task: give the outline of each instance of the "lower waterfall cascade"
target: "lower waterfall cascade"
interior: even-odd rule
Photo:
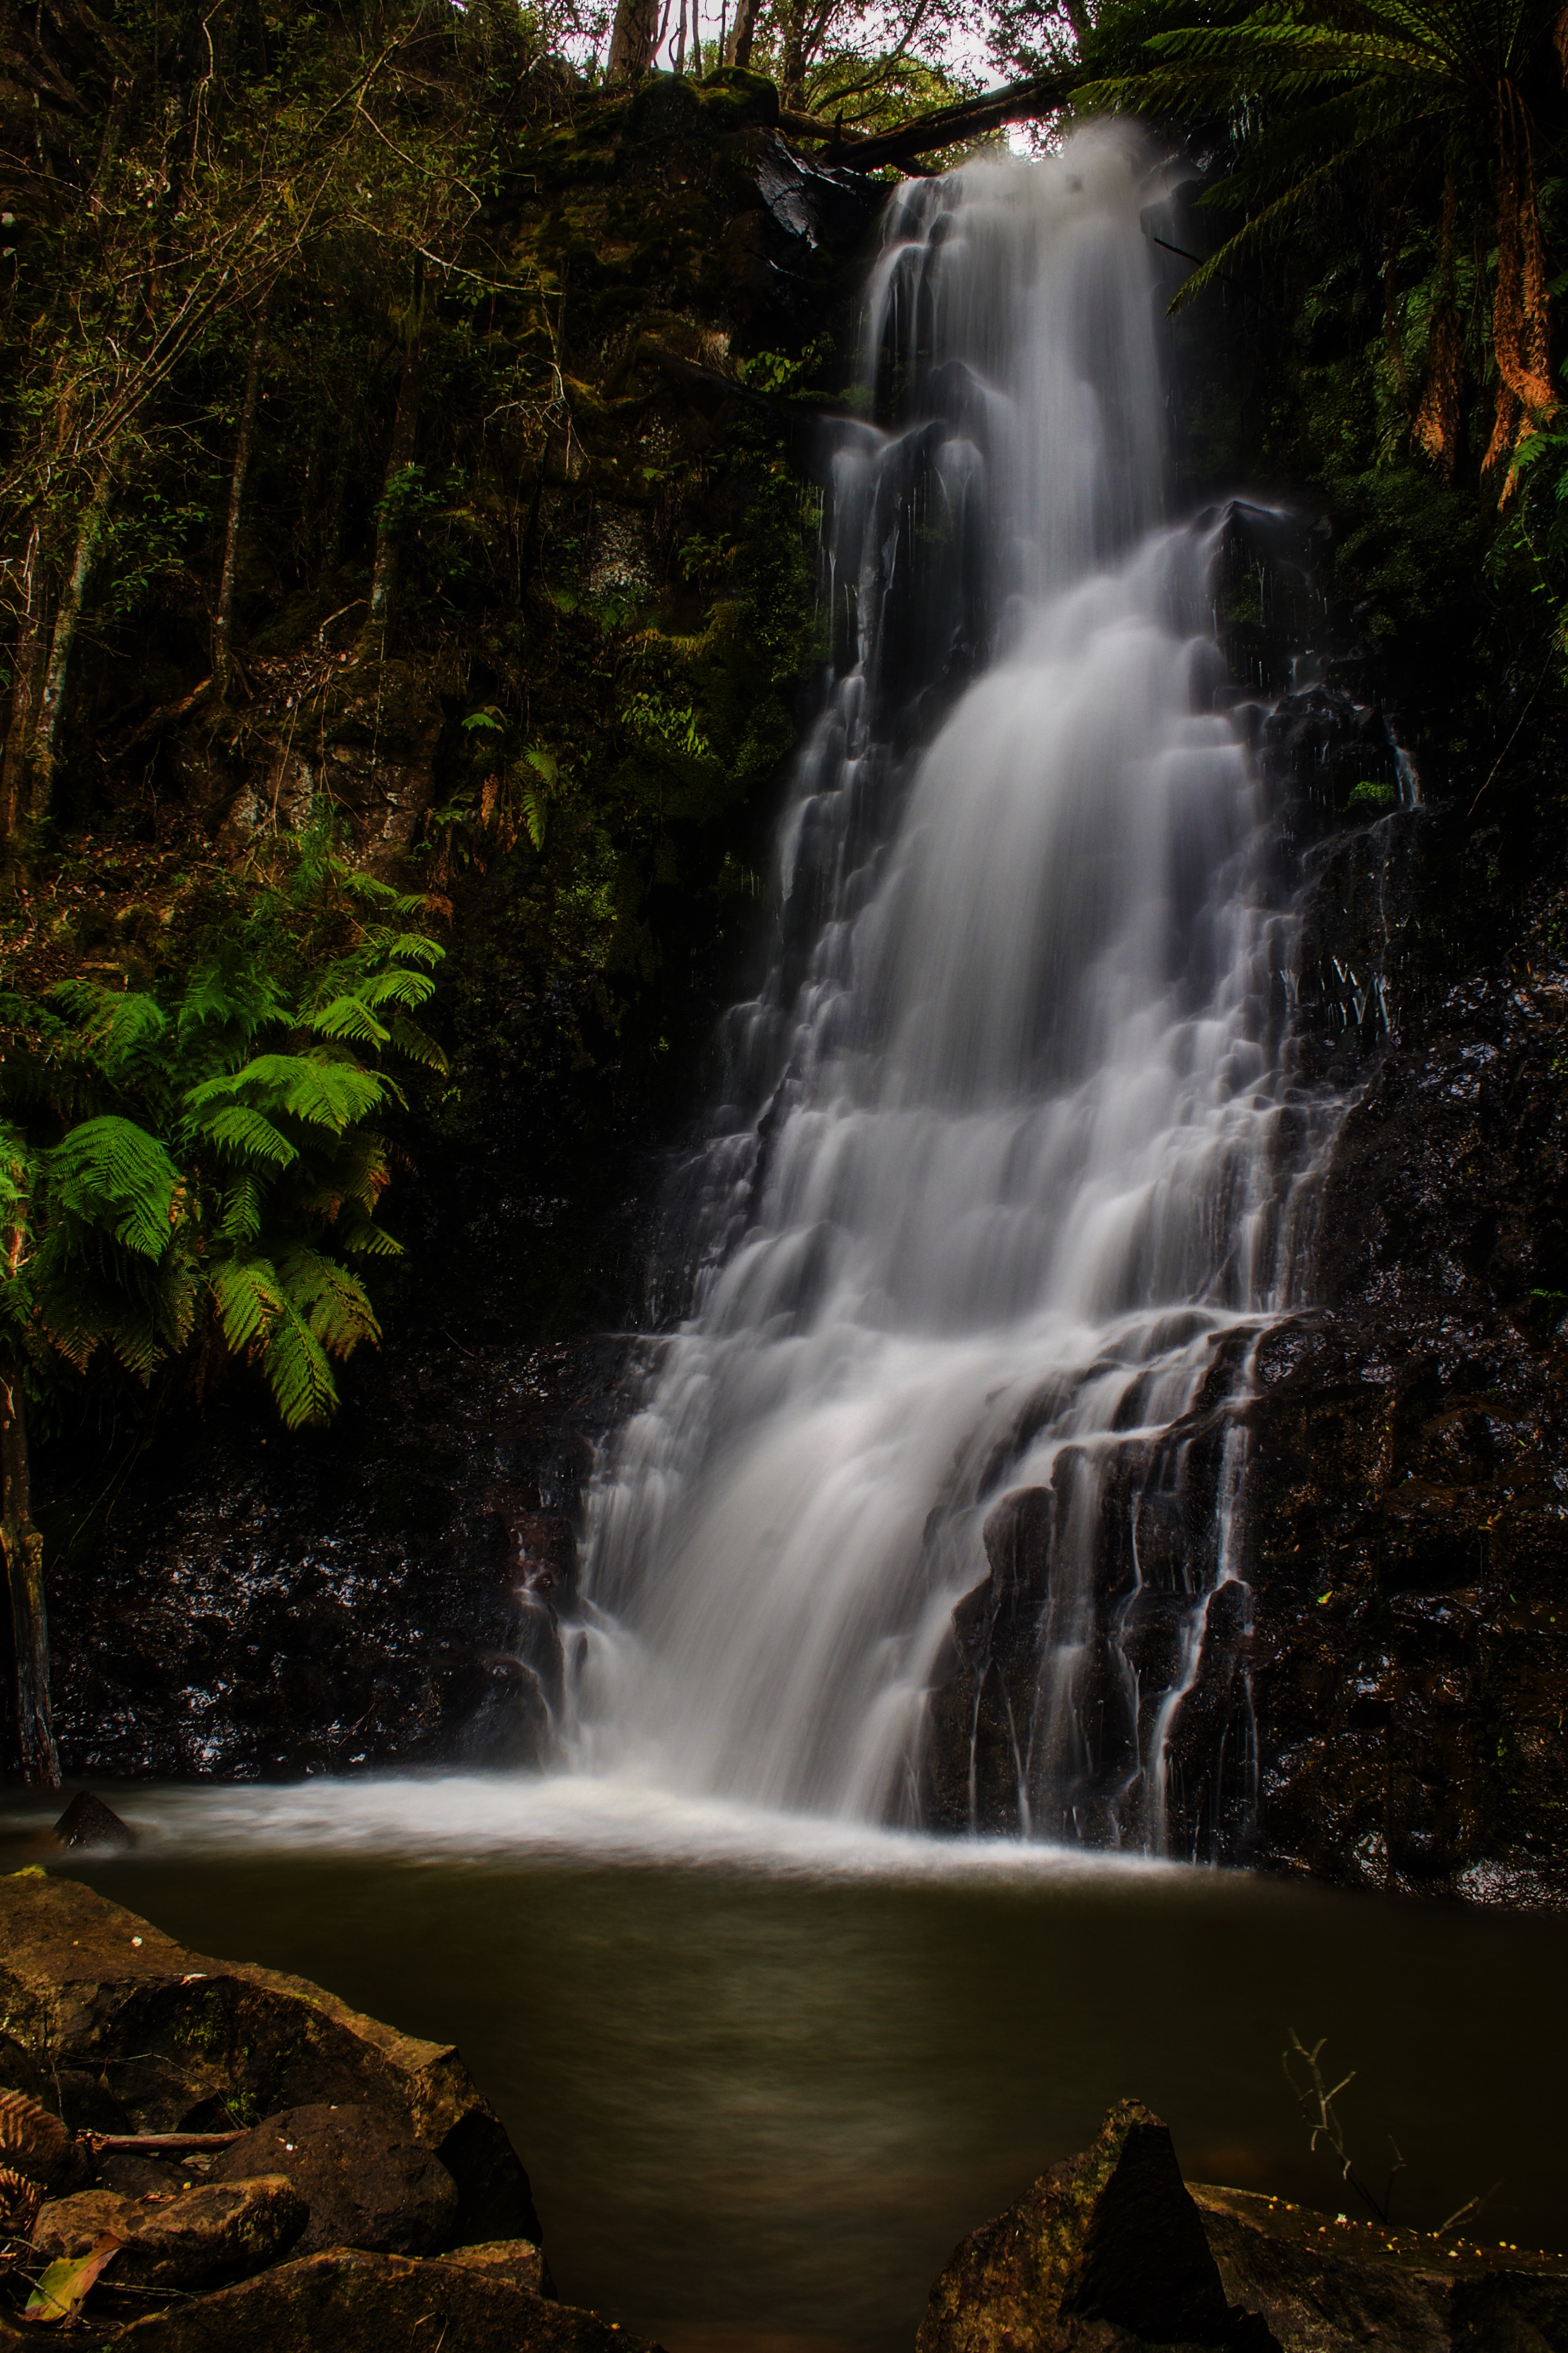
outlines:
[[[667,1221],[692,1289],[685,1320],[650,1339],[641,1397],[600,1460],[589,1495],[582,1592],[565,1636],[564,1762],[762,1807],[1205,1858],[1237,1851],[1256,1778],[1244,1649],[1250,1603],[1238,1535],[1247,1388],[1257,1335],[1297,1302],[1335,1098],[1292,1077],[1289,1024],[1299,930],[1257,752],[1262,708],[1231,685],[1214,638],[1212,576],[1224,522],[1166,521],[1167,431],[1148,208],[1163,196],[1136,139],[1102,125],[1042,163],[991,159],[895,192],[867,284],[860,377],[867,420],[837,424],[823,529],[831,679],[794,775],[778,840],[777,913],[763,986],[725,1018],[723,1101],[677,1175]]]

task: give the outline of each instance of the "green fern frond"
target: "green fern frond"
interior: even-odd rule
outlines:
[[[166,1353],[151,1316],[127,1315],[109,1327],[104,1336],[122,1366],[146,1387]]]
[[[237,1157],[262,1161],[277,1167],[287,1166],[299,1156],[295,1145],[261,1113],[245,1105],[227,1105],[192,1120],[187,1125],[192,1140],[205,1140]]]
[[[1312,191],[1340,171],[1363,142],[1358,142],[1325,161],[1266,207],[1186,278],[1167,309],[1172,316],[1198,293],[1204,290],[1226,267],[1247,259],[1279,234]]]
[[[381,1257],[402,1256],[405,1247],[384,1229],[365,1219],[338,1233],[336,1239],[340,1247],[351,1254]]]
[[[358,993],[365,1002],[377,1008],[392,1005],[410,1010],[427,1002],[434,992],[436,984],[427,972],[394,968],[371,976],[363,984]]]
[[[307,1124],[339,1133],[390,1099],[401,1099],[392,1082],[350,1059],[316,1048],[299,1055],[268,1054],[254,1058],[239,1070],[202,1082],[187,1093],[186,1104],[194,1113],[212,1104],[247,1103],[273,1113],[286,1113]]]
[[[122,1246],[149,1258],[159,1258],[169,1242],[178,1171],[163,1145],[132,1121],[110,1114],[81,1123],[46,1157],[51,1199],[92,1227],[107,1225]]]
[[[261,1363],[284,1427],[294,1429],[328,1420],[338,1405],[338,1395],[326,1353],[300,1308],[284,1296],[279,1315],[270,1330]]]
[[[368,1217],[374,1215],[377,1200],[387,1184],[389,1173],[384,1140],[374,1131],[362,1128],[352,1131],[342,1139],[321,1169],[321,1181],[312,1193],[300,1198],[304,1213],[336,1218],[345,1201],[353,1202]]]
[[[441,1046],[406,1015],[400,1013],[394,1017],[390,1026],[391,1043],[409,1060],[444,1074],[449,1070],[448,1060]]]
[[[290,1251],[280,1262],[279,1272],[288,1299],[306,1318],[313,1335],[331,1356],[345,1359],[362,1341],[379,1342],[380,1327],[363,1286],[353,1273],[316,1250],[301,1247]]]
[[[243,1245],[251,1242],[259,1231],[261,1223],[261,1191],[253,1178],[246,1176],[241,1178],[224,1195],[219,1227],[220,1235],[226,1240]]]
[[[264,1337],[285,1310],[285,1298],[278,1270],[269,1259],[258,1258],[244,1260],[236,1259],[218,1263],[210,1279],[225,1341],[237,1353],[241,1353]]]
[[[375,957],[415,964],[427,968],[445,959],[447,951],[442,943],[426,934],[380,929],[367,936],[366,944]]]
[[[275,980],[251,964],[229,957],[199,967],[186,987],[178,1015],[178,1033],[184,1041],[208,1029],[232,1031],[247,1041],[269,1022],[289,1020],[292,1014],[287,997]]]
[[[324,1037],[377,1045],[385,1043],[390,1033],[376,1018],[363,992],[338,995],[316,1012],[302,1017],[303,1026]]]

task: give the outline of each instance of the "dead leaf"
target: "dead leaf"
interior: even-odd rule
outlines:
[[[98,2242],[85,2255],[60,2259],[48,2265],[40,2277],[21,2316],[25,2321],[52,2325],[70,2318],[122,2242],[110,2236]]]

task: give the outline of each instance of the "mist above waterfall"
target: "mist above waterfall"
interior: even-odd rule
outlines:
[[[839,427],[824,543],[835,673],[780,824],[777,934],[765,986],[725,1022],[726,1098],[680,1180],[682,1248],[698,1274],[690,1315],[660,1341],[644,1398],[600,1465],[591,1500],[583,1620],[571,1638],[570,1747],[579,1767],[639,1772],[671,1788],[878,1821],[931,1810],[931,1690],[953,1684],[954,1606],[981,1585],[1026,1623],[1027,1674],[964,1653],[963,1706],[1002,1733],[1013,1824],[1036,1835],[1161,1850],[1170,1841],[1170,1740],[1221,1587],[1233,1626],[1247,1615],[1235,1518],[1251,1338],[1289,1299],[1310,1196],[1314,1121],[1290,1118],[1285,1013],[1296,926],[1269,884],[1268,807],[1212,636],[1207,582],[1218,526],[1168,522],[1156,279],[1141,214],[1158,195],[1136,142],[1102,127],[1039,165],[992,161],[897,192],[868,281],[861,377],[873,422]],[[1245,1677],[1230,1691],[1232,1765],[1247,1757]]]

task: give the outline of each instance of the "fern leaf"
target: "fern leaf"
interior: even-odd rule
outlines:
[[[285,1296],[279,1317],[270,1332],[261,1363],[282,1422],[290,1429],[328,1420],[338,1404],[338,1396],[327,1355],[299,1308]]]
[[[414,1061],[445,1074],[450,1066],[442,1047],[406,1015],[400,1013],[394,1017],[390,1026],[391,1041],[399,1051]]]
[[[388,1031],[376,1018],[367,999],[368,991],[341,994],[315,1012],[303,1017],[305,1027],[327,1038],[379,1045],[387,1042]]]
[[[407,1010],[426,1003],[434,992],[436,984],[427,973],[395,967],[369,978],[363,986],[359,993],[366,1003],[378,1008],[391,1004]]]
[[[247,1176],[239,1178],[224,1198],[218,1231],[226,1240],[244,1244],[253,1241],[261,1225],[261,1204],[259,1188],[253,1178]]]
[[[238,1071],[205,1081],[188,1092],[184,1101],[192,1113],[205,1110],[209,1104],[247,1103],[274,1113],[284,1112],[309,1124],[340,1133],[389,1099],[402,1100],[391,1081],[352,1060],[321,1049],[297,1055],[268,1054],[254,1058]]]
[[[402,1256],[405,1247],[384,1229],[364,1219],[336,1236],[339,1246],[351,1254],[381,1257]]]
[[[259,1160],[279,1167],[287,1166],[299,1156],[295,1145],[261,1113],[244,1105],[228,1105],[189,1123],[190,1136],[207,1140],[236,1157]]]
[[[79,1124],[47,1157],[52,1200],[91,1226],[108,1226],[117,1240],[128,1249],[150,1258],[159,1258],[169,1241],[178,1171],[163,1145],[132,1121],[115,1116],[103,1116]]]
[[[290,1304],[305,1316],[313,1335],[331,1356],[345,1359],[362,1341],[379,1342],[380,1327],[368,1297],[357,1276],[318,1251],[303,1247],[291,1250],[279,1265],[279,1273]]]
[[[1358,142],[1324,161],[1262,210],[1185,279],[1168,307],[1171,316],[1210,284],[1228,265],[1247,259],[1282,230],[1310,193],[1339,171],[1367,142]]]
[[[259,1258],[220,1263],[210,1277],[225,1341],[237,1354],[263,1339],[285,1310],[285,1298],[278,1271],[270,1260]]]

